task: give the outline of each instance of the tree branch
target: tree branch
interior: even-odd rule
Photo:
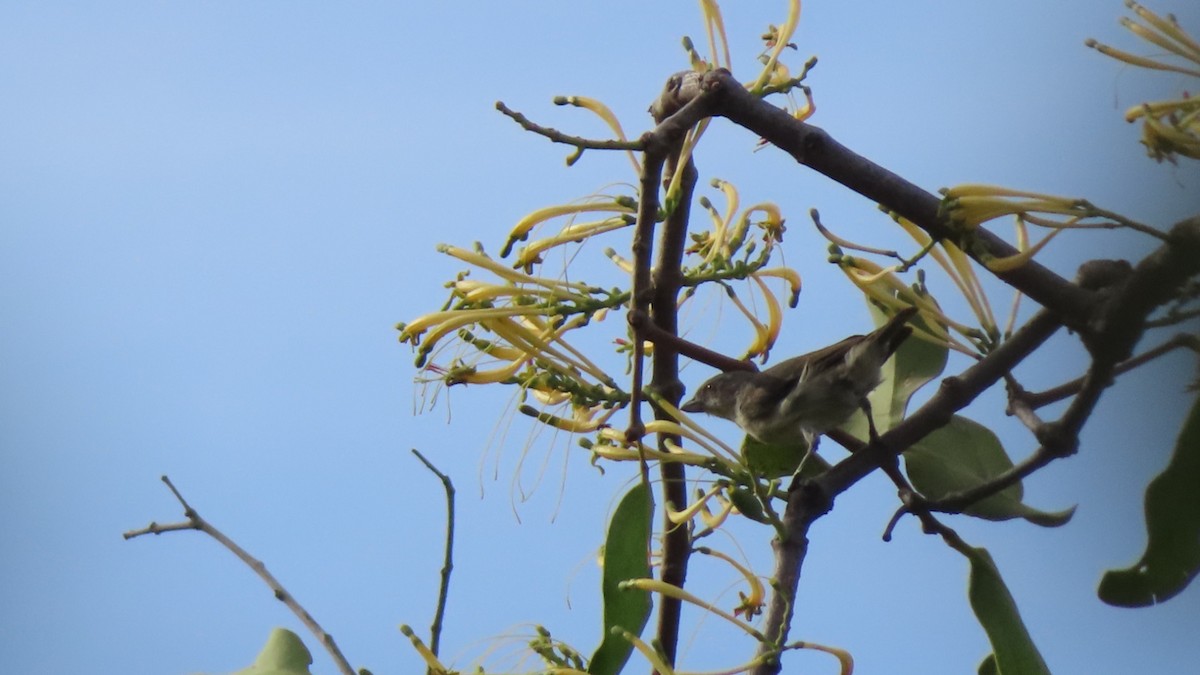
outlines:
[[[524,115],[507,107],[502,101],[496,101],[495,107],[498,111],[507,116],[526,130],[541,135],[554,142],[574,146],[580,150],[587,149],[639,151],[643,149],[643,141],[597,140],[566,134],[550,127],[543,126],[531,121]]]
[[[912,221],[936,239],[958,240],[958,235],[939,213],[941,200],[937,197],[843,146],[821,129],[796,120],[785,111],[747,92],[727,71],[719,70],[705,74],[704,90],[716,95],[714,114],[722,116],[764,138],[803,164]],[[1002,280],[1060,316],[1067,325],[1077,327],[1090,318],[1095,301],[1090,293],[1035,262],[1031,261],[1012,270],[996,274]],[[966,247],[966,252],[977,261],[987,257],[1003,258],[1018,254],[1017,249],[981,227],[972,232],[976,245]]]
[[[343,675],[355,675],[355,672],[337,646],[332,635],[326,632],[315,619],[269,572],[264,564],[252,556],[235,542],[205,520],[191,507],[165,474],[161,479],[184,508],[185,522],[166,525],[159,525],[153,522],[146,528],[125,532],[122,537],[127,540],[146,534],[160,534],[164,532],[188,529],[194,529],[203,532],[215,540],[236,556],[261,578],[272,591],[275,597],[286,605],[314,635],[327,651]]]
[[[1187,348],[1200,354],[1200,337],[1190,334],[1180,333],[1156,347],[1119,363],[1113,369],[1114,376],[1126,373],[1178,348]],[[1015,396],[1031,408],[1037,409],[1077,394],[1086,378],[1082,376],[1042,392],[1021,392]]]
[[[447,512],[447,520],[446,541],[443,566],[441,570],[438,599],[434,617],[430,629],[430,649],[436,657],[439,653],[440,639],[448,597],[449,582],[453,568],[453,547],[455,527],[455,489],[449,476],[443,473],[418,451],[414,448],[412,452],[442,483],[446,494]],[[427,675],[435,675],[431,666],[427,670]]]

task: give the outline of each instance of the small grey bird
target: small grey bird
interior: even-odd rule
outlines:
[[[717,375],[701,385],[694,397],[680,407],[685,413],[703,412],[735,422],[746,433],[762,443],[774,445],[793,445],[802,437],[811,449],[817,436],[841,425],[858,409],[866,411],[872,440],[877,437],[866,396],[882,382],[881,368],[913,330],[906,322],[919,311],[914,307],[905,307],[872,334],[852,336],[825,348],[786,360],[762,372],[732,371]]]

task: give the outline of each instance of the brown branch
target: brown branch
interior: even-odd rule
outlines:
[[[1080,283],[1096,286],[1105,301],[1081,337],[1092,355],[1092,363],[1079,385],[1078,391],[1065,412],[1058,420],[1040,425],[1035,432],[1040,445],[1030,456],[1002,474],[982,484],[927,504],[931,510],[956,513],[1019,482],[1056,459],[1069,456],[1077,450],[1080,431],[1093,412],[1103,392],[1113,383],[1118,363],[1132,361],[1129,356],[1145,329],[1145,318],[1159,306],[1167,302],[1191,278],[1200,273],[1200,218],[1192,218],[1175,225],[1169,234],[1170,240],[1141,261],[1131,272],[1118,270],[1118,266],[1103,267],[1098,279],[1087,279],[1089,270],[1100,266],[1086,264],[1081,270]]]
[[[785,111],[747,92],[728,72],[719,70],[705,74],[703,90],[716,95],[714,114],[722,116],[771,142],[801,163],[897,213],[921,227],[935,239],[958,240],[958,235],[940,213],[940,199],[897,175],[846,148],[821,129],[796,120]],[[996,274],[1004,281],[1039,303],[1057,313],[1067,325],[1078,327],[1090,318],[1095,301],[1092,294],[1035,262],[1031,261],[1012,270]],[[974,245],[966,247],[966,252],[976,260],[1008,257],[1019,253],[1014,247],[983,228],[974,230]]]
[[[644,328],[652,324],[658,334],[677,335],[677,302],[682,283],[681,262],[685,247],[690,206],[697,175],[690,159],[680,166],[680,154],[685,133],[708,115],[705,96],[693,97],[686,104],[675,106],[673,97],[699,81],[678,74],[669,79],[663,93],[651,109],[658,124],[654,130],[642,135],[643,160],[640,181],[640,200],[632,244],[633,272],[630,307],[627,319],[633,332],[634,354],[630,423],[625,436],[630,443],[640,441],[645,432],[640,410],[644,373]],[[681,589],[685,582],[691,543],[690,531],[666,520],[665,512],[661,580]],[[684,390],[678,376],[678,353],[667,344],[656,345],[649,388],[673,404],[678,404]],[[657,643],[667,663],[674,663],[683,606],[679,599],[663,596],[660,601]],[[669,175],[682,171],[678,199],[664,220],[658,266],[652,269],[653,239],[660,211],[658,194],[665,166]],[[665,503],[683,509],[687,503],[685,467],[680,462],[662,462],[660,468]],[[667,442],[679,443],[679,439],[659,434],[659,449],[667,451]],[[642,466],[643,481],[649,482],[648,467],[643,457]],[[666,412],[655,406],[656,417],[670,419]]]
[[[1119,363],[1113,369],[1114,376],[1123,374],[1178,348],[1186,348],[1200,353],[1200,336],[1181,333],[1154,348]],[[1041,392],[1021,392],[1018,397],[1033,410],[1067,398],[1079,392],[1085,379],[1082,375],[1078,378]]]
[[[706,364],[723,371],[741,370],[754,371],[759,370],[752,362],[737,359],[695,343],[658,328],[645,314],[630,313],[629,321],[645,340],[672,350],[678,354]]]
[[[832,500],[825,497],[826,493],[813,489],[811,482],[800,482],[788,495],[788,502],[782,518],[782,534],[771,541],[775,554],[775,571],[771,581],[772,595],[765,614],[762,632],[767,641],[760,644],[756,660],[760,663],[751,672],[755,675],[775,675],[781,671],[779,656],[785,646],[795,609],[795,603],[802,567],[808,548],[807,534],[812,524],[832,507]]]
[[[1152,311],[1171,300],[1189,280],[1200,274],[1200,215],[1177,223],[1168,234],[1168,241],[1138,263],[1131,273],[1109,294],[1102,310],[1089,326],[1091,330],[1084,334],[1085,341],[1094,358],[1115,364],[1130,357],[1145,328],[1146,319]]]
[[[204,519],[186,501],[167,476],[161,478],[184,508],[185,522],[166,525],[159,525],[152,522],[148,527],[123,533],[123,537],[127,540],[146,534],[160,534],[164,532],[191,529],[202,531],[230,551],[255,572],[272,591],[275,597],[287,606],[313,634],[325,648],[343,675],[355,675],[355,672],[337,646],[332,635],[323,630],[311,614],[271,575],[262,562],[253,557],[235,542]]]
[[[653,273],[652,323],[658,331],[671,335],[678,334],[677,301],[682,282],[681,264],[686,241],[691,199],[697,179],[697,172],[690,158],[682,167],[676,166],[679,158],[676,153],[670,158],[671,172],[682,171],[678,203],[663,223],[659,261]],[[660,576],[664,582],[678,588],[684,588],[691,549],[691,531],[686,527],[672,523],[664,508],[664,529]],[[656,344],[652,361],[651,390],[675,406],[679,405],[684,389],[679,377],[678,353],[665,344]],[[676,599],[663,596],[659,611],[658,644],[668,664],[675,664],[681,618],[682,604]],[[664,502],[674,509],[685,509],[688,502],[685,465],[677,462],[661,462],[660,467]],[[679,446],[682,442],[679,436],[660,434],[658,438],[659,451],[670,453],[669,443]],[[656,419],[673,420],[669,413],[655,406]]]
[[[455,489],[449,476],[439,470],[414,447],[412,453],[442,482],[446,496],[447,510],[447,524],[443,566],[440,573],[439,593],[434,618],[431,623],[429,648],[434,655],[438,655],[451,575],[453,568],[453,547],[455,528]],[[427,670],[427,675],[435,675],[431,665]]]
[[[550,127],[543,126],[531,121],[524,115],[507,107],[502,101],[496,101],[495,106],[498,111],[512,119],[524,129],[542,136],[554,142],[573,146],[581,150],[586,149],[636,151],[643,150],[643,141],[597,140],[566,134]]]

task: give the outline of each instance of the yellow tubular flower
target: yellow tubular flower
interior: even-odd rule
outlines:
[[[850,280],[869,298],[881,304],[895,309],[904,306],[896,297],[904,298],[921,309],[922,313],[935,319],[930,325],[932,341],[946,344],[951,347],[968,354],[974,353],[952,339],[939,324],[943,324],[963,334],[970,333],[972,329],[950,319],[929,298],[917,295],[893,274],[880,274],[881,268],[871,261],[845,256],[841,268]],[[872,279],[871,283],[866,283],[863,279]],[[883,282],[883,288],[879,287],[879,282]]]
[[[408,625],[402,624],[399,629],[403,635],[409,639],[414,648],[425,662],[432,673],[439,675],[446,675],[452,672],[438,660],[438,657],[429,649],[424,644],[420,639]]]
[[[472,324],[481,323],[494,319],[499,319],[541,311],[532,307],[494,308],[463,310],[445,310],[424,315],[403,326],[399,338],[402,343],[406,341],[419,344],[422,334],[436,326],[424,340],[433,344],[447,332]]]
[[[568,291],[578,291],[587,292],[590,288],[585,284],[574,282],[567,282],[539,277],[534,277],[512,269],[505,265],[500,264],[484,254],[453,246],[442,244],[437,246],[438,251],[474,266],[491,272],[504,279],[517,284],[522,284],[526,283],[541,286],[561,295],[554,297],[569,297]]]
[[[780,55],[792,38],[799,21],[801,10],[801,0],[790,0],[788,16],[776,35],[775,44],[762,71],[753,84],[747,87],[750,92],[756,95],[761,92],[768,82],[775,70],[775,66]]]
[[[499,318],[482,323],[486,328],[507,341],[530,356],[544,359],[548,366],[571,375],[572,366],[563,359],[561,354],[549,346],[543,338],[535,333],[529,326],[520,324],[510,319],[504,318]]]
[[[507,366],[490,370],[478,370],[473,367],[462,369],[452,369],[444,379],[450,384],[488,384],[507,381],[528,364],[529,359],[525,357],[511,363]]]
[[[944,241],[929,251],[930,254],[972,306],[974,308],[978,307],[972,295],[973,287],[961,276],[957,265],[952,263],[948,255],[949,247],[957,248],[952,244]],[[897,216],[896,221],[922,248],[927,246],[931,240],[928,234],[910,221]],[[970,273],[969,265],[966,270]]]
[[[564,228],[561,232],[554,236],[538,240],[522,248],[513,263],[513,267],[520,268],[525,268],[540,261],[541,254],[545,251],[560,245],[577,242],[592,236],[602,234],[626,227],[633,223],[622,217],[614,217],[607,219],[569,226]]]
[[[1138,3],[1131,0],[1127,0],[1126,5],[1141,18],[1168,37],[1181,45],[1186,53],[1180,54],[1191,60],[1200,62],[1200,44],[1193,40],[1189,34],[1180,27],[1173,17],[1168,20],[1162,18]]]
[[[971,264],[970,260],[963,251],[950,241],[943,241],[939,244],[947,254],[962,280],[960,287],[973,312],[982,325],[986,327],[993,327],[995,323],[990,304],[983,290],[982,285]]]
[[[740,592],[741,604],[734,611],[734,617],[745,611],[746,618],[752,618],[761,612],[761,608],[764,603],[765,590],[760,578],[744,566],[726,554],[706,547],[698,547],[695,551],[708,555],[719,558],[733,567],[745,578],[751,592],[748,596]]]
[[[561,296],[550,291],[510,285],[497,285],[478,281],[465,280],[454,282],[453,289],[457,295],[467,302],[477,303],[509,297],[518,298],[541,298],[545,300],[552,300],[561,299]]]
[[[622,256],[610,247],[603,250],[604,255],[610,259],[617,267],[628,274],[632,275],[634,270],[632,262]]]
[[[667,420],[652,420],[645,423],[645,430],[647,434],[660,433],[684,438],[707,450],[713,450],[710,446],[688,426]],[[730,458],[736,459],[737,453],[722,444],[715,447],[718,451],[712,454],[728,464],[728,460],[720,457],[720,451],[726,451]]]
[[[755,273],[750,276],[757,284],[764,298],[764,302],[767,306],[768,319],[764,339],[765,343],[760,353],[765,357],[776,342],[782,327],[782,311],[778,300],[758,275]]]
[[[667,513],[667,518],[672,524],[677,525],[689,521],[701,511],[706,508],[706,502],[722,489],[720,486],[715,486],[692,502],[689,507],[681,511],[672,508],[668,508]]]
[[[686,166],[696,145],[709,124],[710,118],[705,118],[689,131],[685,136],[677,166]],[[671,181],[666,190],[663,202],[664,209],[668,212],[673,211],[675,205],[678,201],[683,171],[677,171],[671,176]]]
[[[705,502],[699,515],[704,524],[705,529],[697,533],[697,537],[703,533],[714,531],[723,525],[733,511],[734,507],[732,501],[725,499],[718,494],[717,500],[721,506],[721,510],[714,516],[709,510]]]
[[[853,671],[853,657],[848,651],[838,648],[805,641],[799,641],[794,643],[789,643],[785,648],[792,649],[810,649],[823,652],[834,656],[838,659],[840,666],[840,675],[852,675]]]
[[[601,426],[598,422],[568,419],[550,414],[527,405],[522,405],[517,408],[521,413],[534,418],[542,423],[557,429],[574,433],[593,433]]]
[[[731,466],[736,466],[739,462],[739,453],[731,448],[692,419],[669,402],[657,395],[651,395],[655,403],[679,423],[671,427],[675,431],[663,431],[666,433],[678,435],[694,443],[721,461]],[[660,420],[655,420],[647,423],[647,431],[651,430],[651,425],[668,424],[668,422]],[[655,425],[656,429],[663,428]]]
[[[1128,29],[1137,36],[1157,46],[1167,50],[1181,57],[1192,60],[1197,60],[1195,56],[1160,33],[1139,24],[1123,16],[1120,20],[1121,25]]]
[[[802,122],[808,119],[814,115],[816,110],[815,103],[813,98],[811,89],[807,87],[801,87],[806,100],[804,105],[799,107],[792,113],[793,117]]]
[[[664,452],[639,444],[641,451],[635,448],[624,447],[617,444],[625,444],[624,431],[616,430],[607,427],[601,429],[599,435],[607,442],[594,444],[590,449],[596,456],[613,461],[638,461],[644,456],[647,460],[656,461],[669,461],[692,466],[703,467],[709,466],[713,461],[711,457],[687,453]]]
[[[511,250],[513,244],[518,241],[524,241],[532,228],[541,223],[560,216],[591,212],[612,212],[633,214],[634,210],[627,205],[615,200],[611,201],[577,204],[557,205],[536,210],[519,220],[510,232],[504,248],[501,253],[501,257],[506,257]]]
[[[1033,247],[1027,248],[1027,235],[1024,220],[1018,216],[1018,248],[1021,252],[1017,254],[1003,258],[996,258],[986,262],[986,267],[993,272],[1001,273],[1013,270],[1025,264],[1030,260],[1047,244],[1064,229],[1060,228],[1054,229]]]
[[[1125,117],[1126,122],[1134,122],[1139,118],[1145,116],[1157,118],[1183,111],[1187,116],[1180,121],[1186,125],[1192,123],[1197,112],[1200,108],[1200,98],[1185,98],[1177,100],[1141,103],[1126,110]]]
[[[579,96],[568,96],[566,97],[556,97],[554,102],[559,105],[565,104],[583,108],[592,112],[598,116],[606,123],[617,138],[625,142],[627,138],[617,118],[608,107],[597,99]],[[633,166],[635,175],[641,175],[641,166],[631,151],[625,151]]]
[[[728,236],[730,225],[739,206],[740,199],[736,187],[731,183],[718,179],[714,179],[711,184],[722,191],[726,199],[726,208],[720,224],[720,232],[714,231],[714,238],[721,242],[722,254],[727,258],[730,253],[728,246]]]
[[[751,325],[755,333],[755,338],[745,352],[746,356],[752,356],[761,353],[768,348],[768,329],[742,302],[735,292],[729,291],[727,294],[733,304],[743,315]]]
[[[798,301],[798,297],[802,289],[801,278],[797,271],[792,268],[784,267],[762,269],[756,272],[754,276],[761,277],[776,277],[782,279],[788,284],[790,291],[788,303],[789,307],[795,307]]]
[[[717,37],[719,36],[724,58],[724,67],[732,71],[732,64],[722,16],[716,0],[699,0],[705,23],[712,63],[720,65],[714,34],[714,28]]]
[[[623,589],[636,589],[656,593],[674,598],[697,606],[731,623],[759,641],[764,641],[766,638],[752,626],[734,616],[680,588],[656,579],[640,578],[620,582],[619,587]]]
[[[657,650],[653,648],[638,637],[626,630],[615,627],[612,630],[631,643],[638,652],[649,661],[655,672],[659,675],[677,675],[675,670],[666,663],[659,654]]]
[[[785,221],[779,208],[776,204],[768,202],[762,202],[749,207],[743,214],[729,238],[731,242],[739,242],[743,240],[752,215],[757,212],[763,213],[765,217],[760,226],[765,230],[768,241],[781,241]]]
[[[522,318],[542,335],[558,344],[575,358],[571,363],[577,363],[579,369],[587,373],[606,385],[615,389],[618,388],[617,384],[606,372],[591,361],[585,354],[574,347],[562,337],[566,332],[584,324],[589,318],[585,316],[576,316],[565,322],[556,329],[552,328],[544,322],[543,317],[530,315]],[[597,321],[602,320],[603,316],[591,318]]]
[[[1147,118],[1144,122],[1144,135],[1152,140],[1146,143],[1155,158],[1160,158],[1160,154],[1180,154],[1192,158],[1200,158],[1200,138],[1154,118]]]
[[[524,352],[512,347],[493,340],[487,340],[475,337],[468,332],[464,330],[460,337],[465,342],[470,345],[481,353],[494,358],[500,361],[513,361],[526,358],[527,356]]]
[[[974,197],[986,196],[993,197],[1013,197],[1037,199],[1060,203],[1074,203],[1076,200],[1070,198],[1014,189],[988,184],[960,184],[941,191],[947,198]]]
[[[1105,55],[1128,64],[1149,69],[1176,72],[1188,75],[1200,77],[1200,71],[1164,63],[1151,59],[1134,55],[1099,42],[1093,39],[1085,40],[1085,45],[1094,49]]]

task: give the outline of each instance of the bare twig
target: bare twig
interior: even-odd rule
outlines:
[[[330,655],[339,670],[345,675],[355,675],[355,672],[337,646],[332,635],[325,631],[314,618],[282,585],[266,568],[265,564],[253,557],[236,543],[200,516],[188,503],[165,474],[161,479],[184,508],[185,522],[166,525],[160,525],[152,522],[148,527],[124,533],[123,537],[127,540],[146,534],[160,534],[164,532],[187,529],[194,529],[204,532],[230,551],[255,572],[273,592],[274,596],[288,607],[314,635]]]
[[[494,104],[498,111],[512,119],[524,129],[543,136],[554,142],[573,146],[581,150],[586,149],[632,151],[643,151],[643,141],[597,140],[566,134],[555,129],[537,124],[531,121],[524,115],[507,107],[503,102],[498,101]]]
[[[442,482],[446,494],[447,512],[447,519],[446,540],[443,566],[441,570],[438,600],[433,621],[430,628],[430,649],[435,656],[439,654],[440,636],[442,631],[444,616],[448,598],[448,591],[451,574],[453,567],[453,547],[455,528],[455,489],[448,475],[441,472],[415,448],[411,452]],[[429,675],[435,675],[431,666],[427,671]]]
[[[959,237],[940,212],[940,199],[890,171],[855,153],[839,143],[823,130],[795,119],[785,111],[751,94],[727,72],[718,70],[705,74],[703,90],[713,100],[713,114],[722,116],[764,138],[802,163],[915,223],[937,240],[958,241]],[[1066,325],[1077,327],[1090,318],[1095,301],[1091,293],[1033,261],[1008,271],[997,274],[1002,280],[1058,314]],[[977,228],[963,250],[975,259],[1004,258],[1019,253],[1014,247],[983,228]]]
[[[1174,336],[1162,344],[1116,365],[1113,369],[1113,376],[1123,374],[1178,348],[1186,348],[1200,353],[1200,336],[1180,333]],[[1078,393],[1083,384],[1085,378],[1083,376],[1041,392],[1022,392],[1019,397],[1030,408],[1036,409],[1064,399]]]
[[[736,359],[673,334],[659,328],[644,314],[630,313],[629,322],[643,339],[654,343],[656,347],[661,346],[674,350],[678,354],[714,367],[723,371],[741,370],[756,371],[757,367],[752,362]]]

